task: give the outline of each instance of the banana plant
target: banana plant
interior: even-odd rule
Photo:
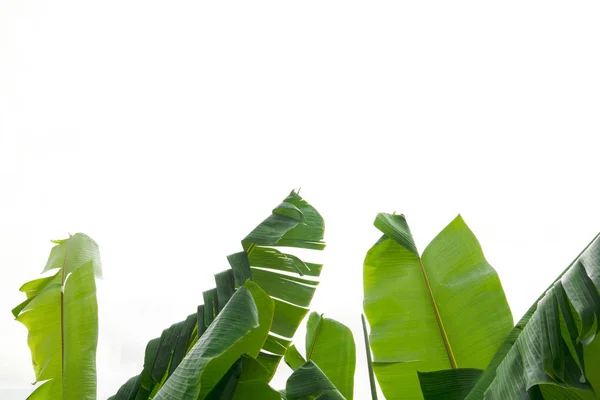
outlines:
[[[447,369],[484,369],[512,328],[512,316],[497,274],[485,259],[478,241],[460,216],[440,232],[420,255],[404,215],[377,214],[375,225],[384,235],[368,252],[364,262],[364,311],[371,328],[369,339],[373,357],[373,369],[384,395],[389,399],[423,399],[417,372],[429,372]]]
[[[280,361],[290,345],[292,337],[308,311],[308,307],[315,292],[323,265],[304,261],[294,255],[286,253],[283,247],[290,247],[321,250],[326,246],[323,241],[324,223],[319,213],[293,190],[273,211],[271,215],[242,240],[243,251],[227,256],[231,269],[215,274],[216,287],[203,293],[204,304],[186,319],[164,330],[161,337],[151,340],[147,345],[142,372],[125,383],[111,399],[117,400],[132,399],[149,399],[159,395],[166,396],[161,388],[178,374],[178,367],[187,368],[182,362],[210,328],[235,293],[250,279],[268,295],[273,305],[273,311],[266,335],[257,354],[245,353],[257,362],[242,362],[242,376],[248,377],[240,382],[240,387],[260,386],[271,393],[268,383],[273,376]],[[202,385],[198,398],[204,399],[221,381],[216,378]],[[228,368],[218,370],[221,378],[227,374]],[[241,398],[241,389],[235,389],[236,397]],[[227,359],[230,367],[235,360]]]
[[[588,400],[600,398],[600,278],[600,240],[597,236],[534,304],[520,321],[511,329],[509,309],[496,273],[485,260],[479,244],[460,216],[453,221],[434,239],[420,257],[405,219],[402,215],[378,214],[374,224],[384,235],[369,251],[364,264],[365,310],[372,332],[365,338],[370,371],[374,372],[386,398],[439,400],[452,399],[571,399]],[[374,379],[370,379],[374,400],[376,396]],[[375,358],[371,363],[371,349]]]
[[[43,272],[57,270],[53,275],[25,283],[20,289],[28,298],[11,311],[17,320],[28,328],[28,343],[30,347],[36,382],[45,381],[27,398],[33,400],[57,399],[66,400],[96,399],[96,352],[98,337],[98,317],[95,278],[101,276],[101,266],[98,246],[92,239],[80,232],[63,240],[56,240]]]

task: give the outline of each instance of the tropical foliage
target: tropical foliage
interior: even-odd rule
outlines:
[[[479,241],[459,215],[435,237],[423,252],[419,252],[404,215],[378,213],[374,224],[383,235],[368,252],[364,261],[364,307],[363,326],[372,398],[377,399],[377,383],[387,399],[598,399],[600,384],[600,238],[596,237],[533,305],[515,326],[498,275],[485,259]],[[170,399],[300,400],[353,399],[356,345],[351,331],[344,325],[313,311],[308,318],[304,355],[290,341],[307,313],[323,267],[288,253],[287,248],[323,250],[324,223],[318,212],[294,191],[266,219],[241,241],[243,250],[227,257],[231,269],[215,274],[215,288],[203,293],[203,304],[184,320],[174,324],[147,344],[142,372],[128,380],[111,399],[117,400]],[[96,399],[95,354],[98,336],[95,278],[101,276],[98,246],[87,236],[79,234],[55,243],[44,271],[57,270],[54,274],[22,285],[27,299],[13,310],[15,317],[29,329],[28,341],[38,385],[30,399]],[[284,388],[278,391],[269,384],[282,358],[293,371]]]
[[[511,315],[498,276],[485,259],[478,241],[459,215],[431,242],[420,257],[404,215],[378,214],[374,224],[384,235],[368,252],[364,264],[364,311],[371,326],[370,345],[373,355],[372,369],[386,398],[393,399],[543,399],[594,399],[600,388],[600,347],[596,339],[600,326],[600,240],[596,237],[513,328]]]
[[[273,393],[268,385],[281,359],[290,345],[292,337],[306,314],[317,285],[322,265],[304,261],[282,249],[292,247],[319,250],[323,249],[324,222],[319,213],[296,193],[292,192],[285,200],[274,209],[271,215],[242,240],[243,251],[227,256],[231,269],[215,275],[216,288],[203,293],[204,304],[198,307],[197,313],[163,331],[162,335],[148,343],[142,373],[128,381],[115,395],[113,399],[184,398],[179,396],[190,391],[192,398],[206,398],[211,390],[215,388],[234,361],[245,354],[246,358],[242,359],[239,383],[240,387],[235,393],[236,398],[242,398],[243,387],[261,387],[264,392]],[[260,330],[265,334],[252,333],[235,336],[248,327],[233,325],[236,320],[221,314],[226,310],[235,315],[234,305],[229,306],[230,300],[248,280],[253,282],[253,298],[259,310]],[[224,348],[225,353],[203,367],[199,376],[198,358],[206,362],[203,348],[213,342],[213,334],[223,347],[225,339],[235,349]],[[219,317],[229,323],[222,322],[225,332],[213,327]],[[228,379],[234,383],[236,374],[233,369]],[[258,299],[256,293],[267,293]],[[251,341],[247,336],[255,336]]]
[[[57,270],[53,275],[25,283],[20,289],[28,298],[12,310],[13,315],[28,328],[28,342],[31,352],[33,365],[37,382],[43,382],[29,397],[29,399],[96,399],[96,352],[98,336],[97,307],[95,277],[101,275],[101,267],[98,246],[91,238],[82,234],[76,234],[64,240],[56,240],[43,272]]]

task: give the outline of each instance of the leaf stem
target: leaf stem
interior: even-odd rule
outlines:
[[[64,293],[65,287],[66,275],[65,271],[67,262],[67,257],[69,249],[69,238],[64,245],[66,246],[64,259],[63,260],[63,265],[61,269],[61,286],[60,303],[61,333],[61,363],[62,381],[63,395],[64,393],[64,388],[65,366],[65,356],[64,335],[65,331],[64,324]]]
[[[372,359],[370,346],[365,318],[364,314],[361,314],[361,318],[362,322],[364,339],[367,358],[369,377],[372,400],[377,400],[377,393],[372,363]]]

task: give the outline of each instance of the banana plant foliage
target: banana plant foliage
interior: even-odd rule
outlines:
[[[236,398],[243,398],[240,387],[262,387],[265,392],[273,393],[267,384],[273,376],[280,361],[290,345],[291,339],[307,312],[318,282],[323,265],[304,261],[282,249],[291,247],[318,250],[323,250],[324,223],[319,213],[293,190],[273,211],[271,215],[242,240],[243,251],[227,256],[231,269],[215,274],[216,288],[203,292],[203,305],[198,306],[197,311],[184,320],[164,330],[161,337],[151,340],[147,345],[142,372],[125,383],[111,399],[118,400],[140,400],[154,398],[179,367],[186,356],[207,331],[237,290],[250,280],[257,284],[268,296],[273,303],[273,313],[267,334],[257,354],[249,354],[256,362],[245,362],[242,366],[242,376],[254,376],[240,381],[235,392]],[[203,400],[219,381],[216,373],[210,384],[205,384],[198,397]],[[224,376],[235,360],[227,359],[227,368],[218,370]]]
[[[290,346],[285,356],[286,363],[295,371],[306,364],[306,360],[313,361],[343,396],[349,400],[353,399],[354,379],[356,356],[355,342],[351,331],[348,327],[330,318],[325,318],[316,312],[312,312],[308,319],[305,345],[306,349],[306,359],[302,356],[294,345]]]
[[[248,281],[233,294],[230,300],[204,333],[193,346],[179,365],[153,398],[157,400],[195,400],[199,398],[205,398],[238,359],[245,354],[253,357],[257,357],[268,334],[272,322],[274,306],[273,301],[268,295],[253,282]],[[235,384],[236,379],[228,379]]]
[[[56,245],[51,250],[44,272],[56,270],[54,275],[25,283],[20,289],[28,298],[12,310],[16,320],[24,324],[28,330],[28,342],[31,352],[36,382],[44,381],[27,399],[60,399],[67,400],[96,399],[96,352],[98,337],[98,318],[95,277],[101,277],[101,266],[98,246],[92,239],[80,232],[66,239],[53,241]]]
[[[470,400],[479,399],[595,399],[600,395],[600,339],[598,335],[600,328],[600,237],[596,237],[534,304],[512,330],[475,386],[466,398]]]
[[[373,354],[373,369],[384,394],[387,399],[423,399],[417,373],[451,369],[485,369],[513,326],[512,316],[497,274],[485,259],[478,240],[459,215],[439,233],[420,256],[404,215],[378,214],[374,224],[384,235],[368,252],[364,262],[364,311],[370,326],[370,344]]]

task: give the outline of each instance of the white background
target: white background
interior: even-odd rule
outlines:
[[[212,274],[228,267],[225,256],[241,249],[240,241],[295,187],[326,219],[327,250],[317,257],[326,264],[312,308],[353,328],[358,356],[355,399],[367,399],[369,393],[360,320],[362,296],[362,260],[380,233],[371,225],[377,211],[405,212],[420,250],[460,212],[479,238],[490,262],[499,272],[516,319],[600,229],[598,146],[600,98],[600,5],[596,2],[374,2],[284,1],[206,2],[104,1],[100,2],[0,0],[0,381],[1,399],[23,399],[34,379],[24,326],[13,320],[10,310],[24,298],[19,285],[40,275],[53,240],[81,230],[100,243],[105,278],[99,285],[100,333],[98,356],[98,396],[103,400],[142,368],[144,346],[164,328],[193,312],[212,283]],[[290,370],[284,365],[272,385],[282,388]],[[303,329],[296,338],[303,348]]]

